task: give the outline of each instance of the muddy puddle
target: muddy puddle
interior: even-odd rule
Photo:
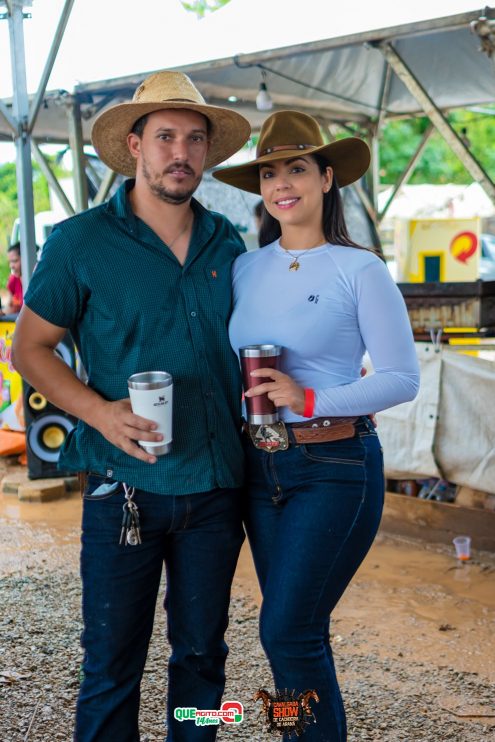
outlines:
[[[41,503],[20,502],[15,495],[0,495],[0,575],[29,572],[39,567],[51,569],[72,569],[77,566],[80,531],[79,527],[81,508],[81,498],[76,492],[70,496],[53,502]]]
[[[402,539],[381,533],[335,613],[336,630],[344,639],[350,633],[354,639],[360,637],[362,652],[369,652],[371,645],[380,657],[403,657],[426,665],[449,666],[460,672],[476,673],[491,681],[495,681],[495,555],[477,553],[468,564],[458,562],[452,549]]]

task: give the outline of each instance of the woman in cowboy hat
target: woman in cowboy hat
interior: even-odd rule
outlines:
[[[368,168],[370,157],[366,143],[354,137],[326,145],[315,119],[297,111],[281,111],[270,116],[262,127],[255,161],[216,172],[217,179],[262,196],[265,210],[259,241],[263,249],[239,256],[233,270],[234,306],[229,335],[234,349],[253,344],[271,343],[283,346],[281,370],[261,369],[252,373],[254,386],[245,393],[248,398],[267,393],[279,411],[279,447],[262,448],[254,426],[246,426],[247,488],[246,526],[263,595],[260,625],[261,640],[271,664],[277,689],[294,689],[296,695],[312,688],[320,700],[312,705],[316,723],[306,713],[303,739],[336,742],[346,740],[346,721],[329,642],[329,617],[370,547],[380,523],[384,492],[383,465],[379,440],[368,414],[414,399],[418,388],[418,368],[413,338],[404,302],[383,261],[371,250],[360,247],[350,239],[344,219],[339,188],[358,180]],[[367,349],[376,373],[361,377],[362,357]]]

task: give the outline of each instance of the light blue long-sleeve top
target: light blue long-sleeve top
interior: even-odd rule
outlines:
[[[300,385],[315,389],[314,416],[352,416],[369,414],[414,399],[419,387],[419,369],[412,332],[404,301],[385,264],[372,252],[352,247],[327,244],[308,250],[286,252],[277,241],[267,247],[238,256],[233,267],[234,306],[229,329],[231,344],[235,351],[246,345],[271,343],[283,346],[281,369]],[[364,352],[369,353],[375,373],[360,377]],[[283,406],[279,415],[286,423],[305,420]],[[301,266],[298,271],[288,271],[296,256]]]

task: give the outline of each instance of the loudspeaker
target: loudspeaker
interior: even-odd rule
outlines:
[[[23,381],[23,396],[26,430],[26,441],[28,472],[28,478],[33,479],[60,477],[73,475],[73,472],[63,471],[57,468],[61,448],[67,436],[77,422],[76,418],[67,414],[52,404],[40,393],[25,381]],[[74,345],[68,334],[55,350],[61,359],[76,372],[76,355]]]

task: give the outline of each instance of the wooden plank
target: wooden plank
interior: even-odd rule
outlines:
[[[385,496],[385,504],[382,522],[382,529],[416,538],[420,538],[427,541],[451,544],[454,537],[461,534],[471,536],[473,549],[484,550],[495,552],[495,512],[489,510],[463,507],[448,503],[443,503],[431,500],[425,500],[389,492]]]
[[[29,480],[27,472],[24,468],[22,471],[10,473],[4,476],[0,483],[0,491],[5,495],[16,495],[20,501],[47,502],[64,497],[71,493],[79,490],[79,480],[75,476]]]
[[[401,282],[397,284],[404,297],[417,297],[423,298],[438,297],[442,298],[453,297],[466,297],[470,298],[491,296],[495,296],[495,281],[484,281],[478,280],[470,282],[423,282],[413,283]]]

